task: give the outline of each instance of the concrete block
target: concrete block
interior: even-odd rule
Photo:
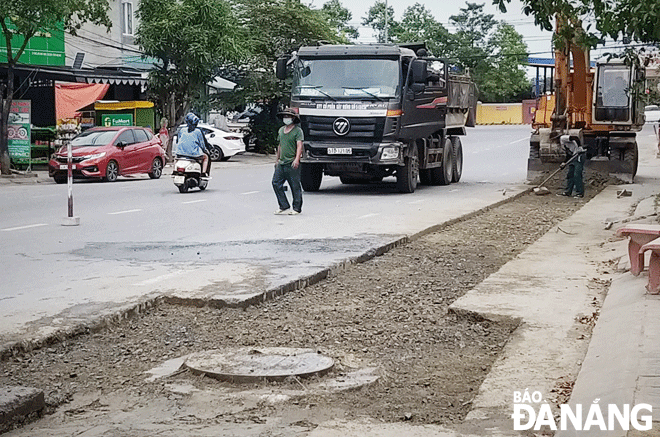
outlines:
[[[18,421],[32,413],[42,410],[45,406],[44,392],[36,388],[16,386],[4,386],[0,388],[0,429],[5,429],[13,422]]]

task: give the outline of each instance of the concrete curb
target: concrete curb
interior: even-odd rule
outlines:
[[[163,302],[173,304],[200,307],[209,306],[215,308],[243,308],[265,302],[292,291],[300,290],[317,283],[327,278],[340,274],[353,265],[363,263],[386,253],[395,248],[452,225],[469,219],[492,209],[513,201],[531,192],[533,188],[529,188],[495,203],[439,224],[434,225],[408,236],[403,236],[390,242],[368,250],[362,254],[355,257],[348,258],[312,274],[295,279],[287,283],[250,296],[244,299],[202,298],[190,298],[162,295],[144,299],[137,303],[120,308],[112,314],[95,318],[88,322],[79,324],[58,330],[44,337],[6,343],[0,346],[0,362],[6,360],[11,357],[50,345],[91,332],[96,332],[117,324],[131,317],[141,314]]]
[[[65,328],[61,329],[41,338],[27,339],[20,341],[10,342],[0,345],[0,362],[4,361],[13,356],[58,343],[67,339],[92,332],[97,332],[101,330],[115,325],[124,320],[145,312],[146,310],[156,306],[164,298],[161,296],[157,296],[123,308],[110,315],[106,315],[93,319],[87,323],[81,323]]]
[[[44,392],[36,388],[16,386],[6,386],[0,388],[0,434],[10,429],[12,425],[21,421],[31,414],[41,412],[46,407]]]

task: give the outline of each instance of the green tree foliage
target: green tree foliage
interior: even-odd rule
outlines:
[[[417,42],[426,42],[429,52],[435,56],[445,56],[452,44],[451,36],[447,29],[440,23],[435,18],[430,11],[423,4],[417,3],[405,9],[401,20],[393,30],[392,34],[392,38],[396,43]]]
[[[599,0],[594,0],[594,7],[596,12],[597,28],[604,34],[616,39],[618,35],[625,35],[637,41],[652,43],[660,43],[660,2],[656,1],[642,0],[620,0],[615,2]]]
[[[153,98],[162,112],[169,120],[170,138],[196,100],[202,99],[206,86],[216,75],[217,68],[224,62],[238,60],[242,53],[242,35],[238,23],[232,12],[230,4],[223,0],[141,0],[137,13],[140,23],[136,35],[136,42],[145,54],[158,60],[154,70],[149,73],[149,85]],[[171,154],[171,141],[168,147],[168,154]]]
[[[324,3],[321,10],[326,16],[330,25],[334,28],[338,35],[344,42],[348,42],[352,40],[356,40],[359,36],[358,29],[348,24],[352,18],[352,14],[347,8],[343,7],[339,0],[331,0],[325,3]]]
[[[499,102],[519,100],[529,93],[530,87],[526,75],[525,66],[528,50],[520,35],[512,26],[501,23],[494,19],[494,15],[484,13],[484,4],[466,2],[466,7],[460,9],[460,13],[450,17],[450,22],[457,30],[451,34],[432,14],[424,5],[417,3],[407,8],[404,12],[401,21],[396,21],[393,16],[389,21],[390,40],[396,43],[425,42],[431,55],[448,59],[453,66],[464,72],[468,71],[480,90],[480,100],[487,102]],[[385,2],[377,0],[370,9],[362,22],[379,32],[379,41],[383,41],[384,16]],[[390,16],[395,11],[388,7]]]
[[[452,36],[452,43],[448,50],[448,58],[456,65],[462,69],[468,71],[479,88],[480,100],[487,102],[503,102],[521,99],[530,86],[524,68],[528,50],[522,39],[521,35],[510,25],[496,21],[493,15],[484,13],[484,4],[478,4],[467,2],[465,8],[461,8],[459,14],[450,17],[450,22],[458,28]]]
[[[576,2],[569,0],[522,0],[525,14],[534,17],[536,24],[546,30],[552,31],[554,21],[557,16],[564,17],[567,21],[567,25],[561,34],[561,38],[570,40],[571,33],[578,34],[584,34],[585,38],[581,43],[593,45],[601,38],[606,36],[615,39],[625,36],[644,43],[660,43],[660,3],[656,0],[583,0]],[[582,29],[582,24],[587,17],[591,18],[595,17],[596,25],[592,28]],[[497,4],[502,12],[506,12],[506,5],[512,0],[493,0],[493,4]]]
[[[385,43],[385,28],[386,16],[385,11],[386,6],[384,1],[377,0],[372,7],[368,10],[367,16],[363,18],[362,24],[371,27],[378,32],[377,37],[377,41],[381,43]],[[391,6],[387,6],[387,16],[388,38],[389,40],[392,35],[398,34],[399,30],[399,23],[394,18],[394,10]]]
[[[484,4],[467,3],[466,7],[460,9],[460,14],[450,16],[450,23],[457,27],[457,31],[453,34],[453,43],[449,55],[456,64],[465,69],[469,69],[470,73],[477,76],[484,73],[489,67],[488,58],[494,50],[492,38],[498,23],[492,14],[483,13]]]
[[[483,101],[490,102],[504,102],[522,99],[530,88],[524,65],[527,57],[527,47],[519,33],[511,25],[504,23],[500,23],[491,41],[491,45],[494,50],[493,54],[487,59],[489,67],[484,73],[480,88],[480,96]]]
[[[319,9],[312,9],[298,0],[232,0],[232,5],[244,30],[249,53],[245,61],[239,65],[225,65],[222,70],[222,76],[239,84],[234,93],[221,96],[221,106],[232,109],[243,107],[247,104],[258,104],[262,110],[255,123],[251,123],[251,130],[258,133],[258,144],[262,151],[271,151],[276,146],[273,142],[273,132],[281,125],[275,115],[279,105],[288,99],[289,85],[278,80],[274,74],[274,62],[278,57],[296,50],[303,45],[313,45],[323,41],[331,43],[339,43],[342,39],[324,11]]]
[[[109,30],[111,25],[107,12],[109,7],[108,0],[1,0],[0,5],[0,24],[7,49],[7,82],[0,84],[0,96],[2,100],[2,109],[0,119],[0,170],[2,174],[10,174],[10,160],[8,148],[8,119],[14,92],[14,69],[18,60],[22,55],[30,39],[38,32],[54,29],[58,23],[63,23],[65,30],[73,34],[86,22],[104,26]]]

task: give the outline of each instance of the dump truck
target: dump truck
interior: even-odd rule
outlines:
[[[452,72],[447,60],[417,56],[420,47],[384,44],[306,46],[277,60],[276,74],[279,79],[292,78],[290,107],[299,114],[304,135],[304,150],[301,162],[301,182],[305,191],[319,191],[323,176],[338,176],[343,184],[378,182],[388,176],[395,176],[398,190],[405,193],[413,193],[419,182],[429,185],[446,185],[460,180],[463,166],[463,154],[460,136],[466,135],[466,127],[474,127],[476,115],[476,88],[469,76]]]
[[[602,174],[613,176],[625,182],[632,183],[638,168],[638,153],[636,134],[644,125],[644,101],[641,94],[645,87],[645,68],[621,59],[614,59],[598,63],[592,68],[589,49],[565,40],[563,46],[555,51],[554,91],[539,97],[533,123],[533,132],[531,136],[527,175],[529,180],[539,179],[546,172],[555,169],[567,156],[560,143],[559,137],[565,134],[578,137],[587,151],[586,167]],[[556,29],[560,29],[567,21],[558,16]]]

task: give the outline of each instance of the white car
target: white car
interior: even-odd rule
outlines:
[[[645,106],[645,121],[648,123],[658,123],[660,120],[660,108],[656,105],[647,105],[649,106]]]
[[[238,132],[225,131],[208,124],[199,123],[197,127],[201,129],[211,147],[209,151],[211,160],[214,161],[226,161],[235,155],[245,153],[245,145],[243,141],[243,134]],[[177,139],[175,135],[173,142],[175,151]],[[184,124],[179,128],[185,128]]]

